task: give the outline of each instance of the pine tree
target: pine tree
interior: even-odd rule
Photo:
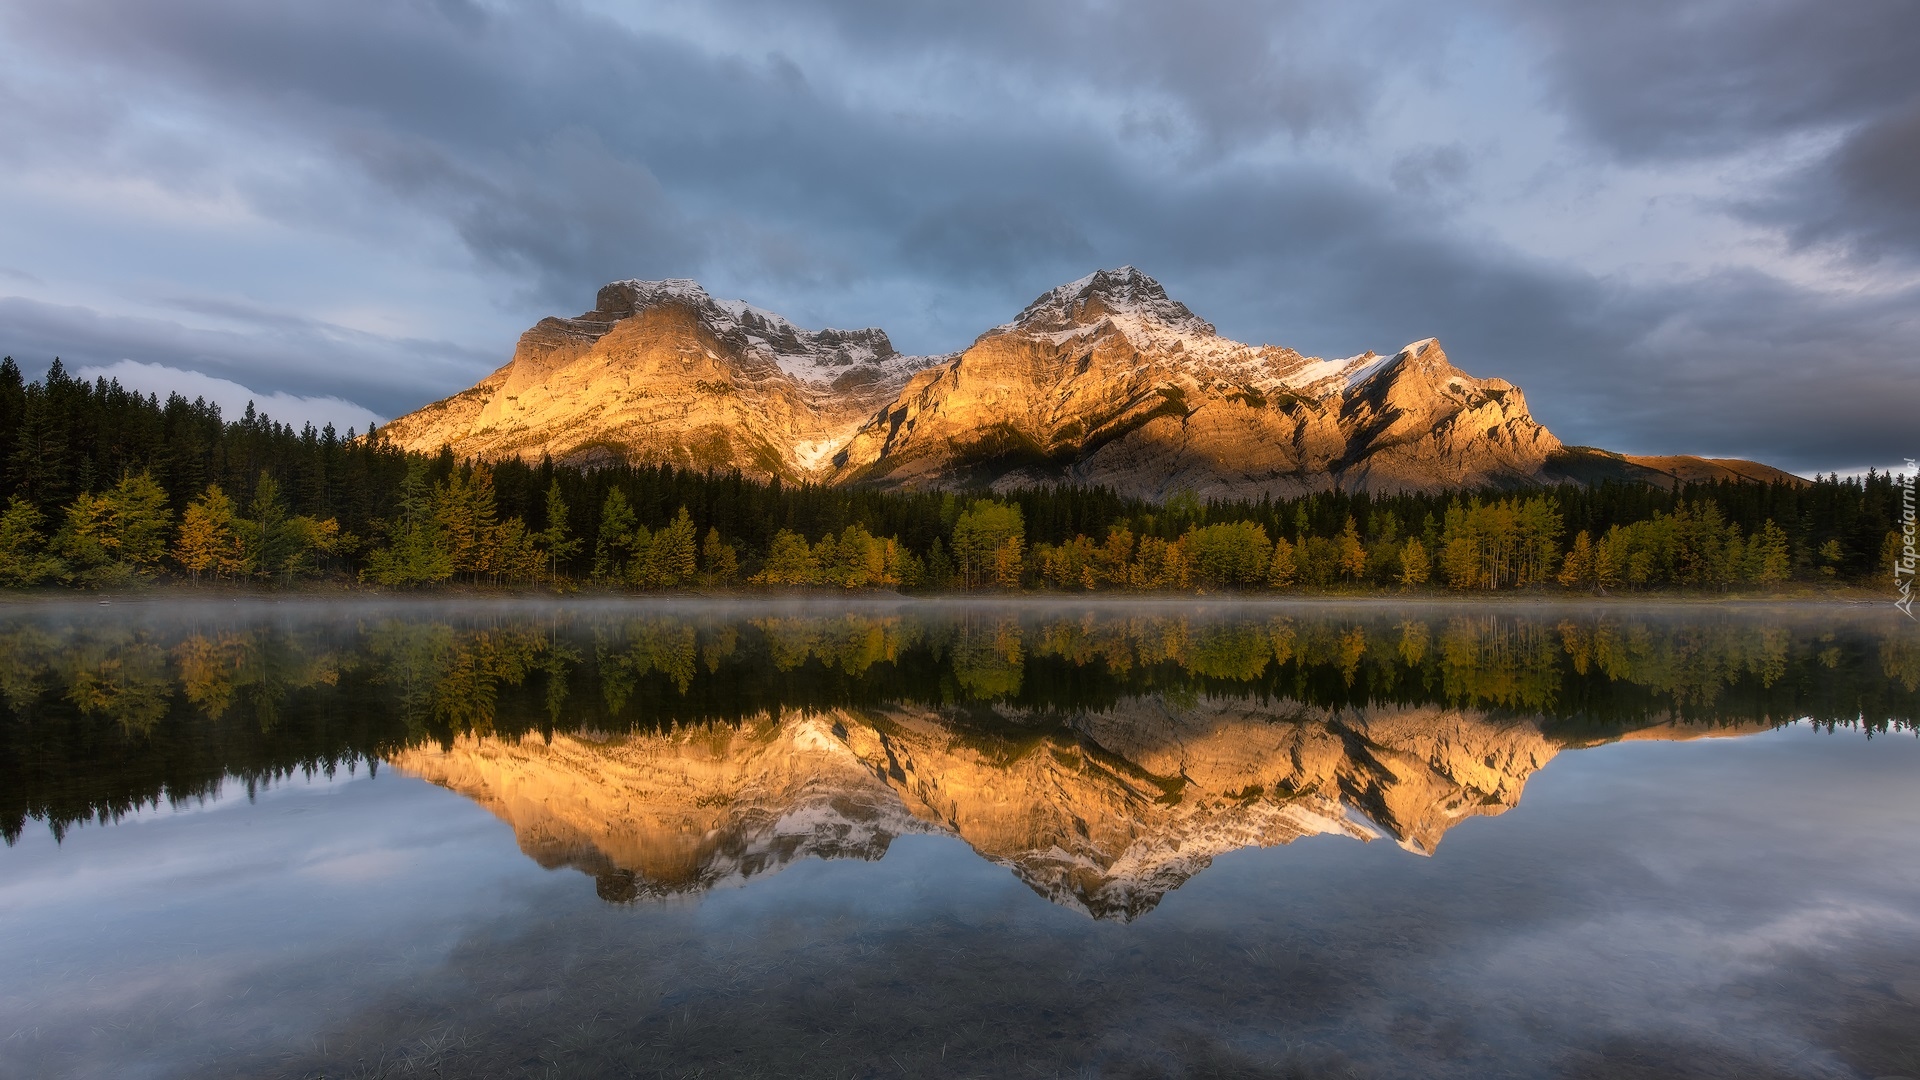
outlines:
[[[710,583],[723,585],[732,583],[739,575],[738,555],[733,545],[724,542],[717,527],[710,526],[702,540],[700,559],[702,572]]]
[[[814,581],[816,567],[812,550],[803,536],[783,528],[775,536],[761,571],[753,577],[756,583],[777,586],[792,586],[810,584]]]
[[[295,538],[290,533],[287,526],[289,515],[279,492],[279,486],[270,473],[262,470],[256,480],[255,489],[240,530],[243,539],[244,563],[247,572],[260,577],[269,577],[281,570],[288,561]]]
[[[1749,579],[1756,584],[1775,585],[1786,581],[1790,574],[1792,563],[1788,539],[1784,531],[1768,518],[1750,541],[1747,554]]]
[[[609,492],[603,505],[599,529],[597,535],[592,573],[595,579],[606,581],[625,579],[633,550],[637,520],[625,494],[620,488],[616,487]]]
[[[535,542],[545,551],[548,562],[550,579],[557,581],[560,577],[560,564],[576,553],[582,544],[578,539],[570,538],[568,526],[568,506],[563,497],[559,482],[555,479],[549,482],[545,499],[546,528],[534,535]]]
[[[60,572],[60,564],[46,552],[42,531],[44,517],[33,503],[16,494],[9,501],[6,511],[0,515],[0,586],[19,587],[30,586],[52,578]]]
[[[682,505],[673,521],[649,538],[646,555],[646,585],[657,588],[672,588],[693,580],[697,572],[697,532],[687,509]]]
[[[1820,546],[1817,553],[1821,575],[1831,578],[1836,577],[1845,559],[1845,552],[1838,539],[1830,539]]]
[[[478,464],[467,470],[455,469],[434,488],[433,511],[438,530],[447,549],[454,573],[476,581],[497,571],[498,513],[491,471],[485,464]]]
[[[117,566],[110,534],[111,508],[106,496],[83,493],[66,506],[61,527],[54,537],[52,547],[65,564],[68,579],[87,585],[105,584],[120,576],[113,572]]]
[[[1024,545],[1024,523],[1020,506],[991,500],[981,500],[972,504],[959,517],[953,526],[952,541],[963,588],[971,589],[1005,581],[1010,571],[1017,581],[1017,570]]]
[[[943,590],[953,587],[957,577],[957,572],[952,559],[940,538],[936,536],[931,544],[926,562],[924,582],[928,589]],[[1126,565],[1122,564],[1118,569],[1118,583],[1125,584]]]
[[[167,534],[171,527],[172,514],[166,493],[146,471],[126,474],[108,495],[108,536],[115,558],[140,576],[151,576],[158,571],[167,553]]]
[[[1601,591],[1619,587],[1627,582],[1632,551],[1631,532],[1618,524],[1610,527],[1605,537],[1594,546],[1592,581]]]
[[[432,491],[427,479],[427,464],[417,457],[409,464],[400,488],[400,514],[388,523],[388,545],[371,553],[363,576],[382,585],[411,585],[428,584],[446,580],[453,572],[451,555],[440,534],[434,517]]]
[[[1185,536],[1186,545],[1192,564],[1194,577],[1203,585],[1219,588],[1234,588],[1259,584],[1265,579],[1272,548],[1263,527],[1256,523],[1243,521],[1192,528]]]

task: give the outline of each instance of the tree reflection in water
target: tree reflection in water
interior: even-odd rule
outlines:
[[[1136,918],[1221,852],[1331,832],[1430,852],[1454,823],[1514,806],[1528,777],[1559,752],[1629,736],[1674,738],[1765,729],[1800,718],[1874,733],[1909,729],[1920,710],[1920,634],[1891,620],[1834,620],[1830,612],[1435,606],[1409,614],[1380,608],[1181,604],[1044,606],[852,605],[820,611],[525,605],[472,610],[324,607],[287,617],[258,608],[103,616],[85,609],[21,609],[0,627],[0,826],[11,844],[33,819],[63,831],[150,805],[216,797],[231,783],[252,790],[286,776],[391,764],[468,795],[511,824],[529,856],[592,873],[602,896],[617,901],[704,889],[766,873],[804,856],[879,858],[903,832],[952,833],[1053,900],[1100,917]]]

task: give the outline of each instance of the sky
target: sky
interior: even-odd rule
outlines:
[[[542,316],[586,311],[599,284],[623,278],[687,277],[810,326],[882,326],[905,352],[955,351],[1050,287],[1102,267],[1138,265],[1227,336],[1335,358],[1438,336],[1458,367],[1522,386],[1534,414],[1565,442],[1631,452],[1751,457],[1805,474],[1898,466],[1920,446],[1920,171],[1920,4],[1910,0],[1477,0],[1353,4],[1146,0],[726,0],[497,4],[462,0],[10,0],[0,7],[0,347],[34,377],[53,359],[152,391],[188,384],[223,402],[258,398],[279,418],[361,426],[464,388],[511,357],[516,336]]]

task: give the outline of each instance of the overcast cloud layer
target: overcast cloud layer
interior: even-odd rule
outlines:
[[[1803,473],[1888,466],[1920,451],[1920,70],[1920,5],[1907,0],[1557,3],[1486,0],[1458,5],[986,0],[959,6],[868,0],[487,4],[456,0],[339,0],[325,5],[233,0],[13,0],[0,9],[0,347],[36,374],[57,353],[75,367],[132,361],[200,372],[288,402],[332,397],[389,417],[466,386],[510,357],[515,336],[539,317],[587,309],[599,284],[622,277],[687,276],[810,325],[882,325],[910,352],[957,349],[1049,287],[1100,266],[1139,265],[1230,336],[1341,356],[1438,335],[1461,367],[1521,384],[1536,415],[1569,444],[1759,458]]]

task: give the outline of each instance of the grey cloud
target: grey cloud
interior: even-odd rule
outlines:
[[[566,128],[543,142],[482,162],[463,161],[387,138],[353,139],[352,151],[371,175],[397,193],[448,218],[470,250],[487,263],[533,278],[548,299],[572,302],[579,282],[677,275],[704,262],[704,228],[683,214],[646,165],[613,154],[592,132]]]
[[[1920,98],[1918,94],[1902,109],[1852,131],[1831,156],[1792,179],[1780,190],[1744,209],[1751,218],[1778,224],[1801,245],[1833,242],[1867,260],[1901,254],[1920,257]]]
[[[1086,262],[1094,254],[1090,243],[1067,209],[1048,199],[969,200],[930,210],[901,236],[899,250],[901,261],[937,272],[942,269],[987,280],[1011,283],[1042,267],[1062,272]]]
[[[1555,3],[1518,2],[1499,9],[1535,28],[1547,45],[1543,70],[1582,128],[1613,151],[1631,157],[1718,154],[1750,148],[1756,139],[1858,123],[1902,102],[1920,86],[1911,48],[1920,37],[1920,7],[1905,0],[1853,0],[1840,4],[1785,0],[1624,0],[1600,4],[1565,0]]]
[[[1393,187],[1402,193],[1421,196],[1433,195],[1464,180],[1471,168],[1471,156],[1465,147],[1457,142],[1416,148],[1396,158],[1388,174]]]
[[[1021,0],[989,0],[966,4],[906,4],[867,0],[829,0],[799,9],[769,0],[736,0],[729,7],[761,17],[791,18],[797,10],[810,27],[824,26],[853,49],[873,55],[902,51],[964,59],[982,83],[994,77],[1036,87],[1092,86],[1137,101],[1145,90],[1166,102],[1171,111],[1130,108],[1129,130],[1166,140],[1192,134],[1210,151],[1218,152],[1237,140],[1284,134],[1296,138],[1330,128],[1348,129],[1368,116],[1377,91],[1378,73],[1349,60],[1352,53],[1333,40],[1348,31],[1331,8],[1302,2],[1251,3],[1246,0],[1198,0],[1177,5],[1145,0],[1035,4]],[[1404,10],[1399,16],[1372,19],[1371,33],[1413,39],[1429,27]]]
[[[1735,201],[1726,208],[1751,221],[1777,227],[1797,245],[1831,243],[1848,253],[1870,259],[1892,254],[1920,257],[1920,97],[1920,65],[1913,61],[1914,42],[1920,41],[1920,5],[1903,0],[1863,0],[1834,4],[1789,0],[1655,0],[1594,4],[1573,1],[1559,4],[1521,4],[1511,7],[1550,43],[1543,67],[1578,128],[1608,151],[1630,161],[1707,157],[1767,150],[1793,154],[1793,138],[1832,139],[1836,147],[1777,186]]]
[[[1419,4],[1343,16],[1321,5],[985,2],[969,5],[731,0],[701,10],[773,30],[778,48],[685,36],[637,17],[622,25],[562,3],[509,8],[446,1],[282,7],[232,1],[17,3],[0,24],[118,95],[72,93],[41,113],[0,119],[15,161],[57,153],[62,168],[116,170],[181,185],[237,185],[258,211],[291,227],[368,231],[355,202],[383,202],[444,226],[481,268],[560,314],[584,308],[599,283],[619,277],[683,275],[815,324],[884,324],[902,349],[956,348],[1048,287],[1100,265],[1139,264],[1226,333],[1335,356],[1437,335],[1469,371],[1514,379],[1562,438],[1630,449],[1749,454],[1795,467],[1901,457],[1897,414],[1920,399],[1902,380],[1912,296],[1871,302],[1730,272],[1657,285],[1600,277],[1465,235],[1448,213],[1483,177],[1472,141],[1440,130],[1381,154],[1378,175],[1312,162],[1314,140],[1363,141],[1397,71],[1428,80],[1462,44],[1454,28]],[[1497,5],[1487,9],[1531,30],[1552,95],[1594,147],[1641,164],[1742,151],[1805,132],[1834,131],[1840,149],[1788,188],[1753,193],[1739,211],[1808,243],[1914,245],[1913,122],[1892,90],[1914,85],[1897,47],[1915,8],[1879,4]],[[240,334],[9,300],[0,304],[0,349],[105,362],[123,357],[206,368],[264,389],[343,394],[391,414],[462,387],[510,354],[354,335],[268,313],[175,305],[248,328]],[[325,164],[295,179],[236,167],[237,142],[278,139]],[[213,156],[140,120],[146,94],[222,133]],[[880,98],[857,79],[911,71],[951,82],[946,101]],[[45,88],[5,75],[0,92],[31,106]]]
[[[1657,436],[1670,448],[1683,439],[1689,452],[1759,458],[1796,471],[1809,472],[1842,464],[1887,463],[1913,455],[1914,414],[1920,402],[1911,342],[1920,337],[1920,289],[1910,288],[1878,294],[1837,296],[1817,294],[1756,273],[1727,271],[1662,297],[1665,317],[1643,328],[1630,348],[1611,359],[1613,382],[1639,392],[1613,394],[1634,413],[1623,426],[1651,449]]]
[[[82,307],[47,304],[19,297],[0,297],[0,353],[12,355],[30,376],[37,376],[57,355],[68,367],[107,366],[123,359],[202,371],[261,391],[346,399],[386,415],[396,415],[445,394],[453,383],[503,361],[446,342],[384,337],[291,316],[279,316],[230,307],[218,314],[250,323],[250,330],[230,330],[191,326],[165,319],[119,316]]]

